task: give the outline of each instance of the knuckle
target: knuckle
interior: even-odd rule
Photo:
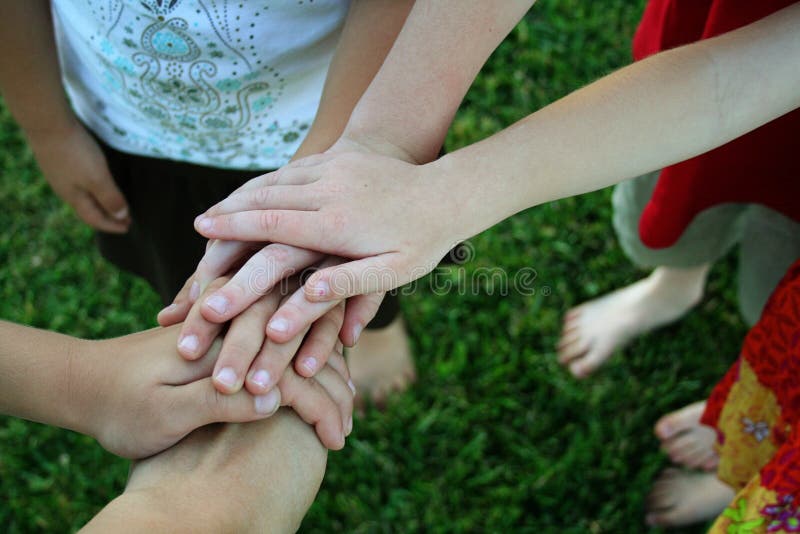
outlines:
[[[260,206],[264,206],[268,204],[271,198],[271,192],[268,186],[263,186],[265,187],[260,187],[254,190],[253,194],[253,198],[255,205]]]
[[[336,212],[328,215],[327,220],[327,225],[332,232],[338,233],[344,231],[346,227],[347,221],[347,217],[344,213]]]
[[[260,229],[264,232],[269,232],[275,229],[280,224],[281,220],[279,213],[275,211],[269,210],[265,210],[260,213],[259,218],[258,224]]]
[[[285,264],[289,262],[290,258],[290,251],[288,247],[282,244],[271,244],[260,250],[268,264],[273,263]]]

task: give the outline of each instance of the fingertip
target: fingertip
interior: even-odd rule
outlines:
[[[214,225],[212,217],[208,217],[205,213],[196,218],[194,222],[194,226],[197,232],[203,235],[205,235],[212,230]]]
[[[334,451],[343,450],[345,443],[345,436],[343,431],[340,427],[339,429],[331,429],[329,433],[323,429],[318,429],[318,436],[325,447]]]
[[[192,334],[184,335],[182,334],[179,338],[177,346],[178,351],[185,359],[194,360],[199,357],[199,348],[200,344],[198,336]]]
[[[334,297],[328,280],[320,278],[311,277],[304,286],[304,293],[307,299],[311,302],[325,302],[333,299]]]
[[[223,367],[214,374],[212,381],[216,389],[222,393],[230,395],[238,392],[242,388],[242,384],[235,370],[231,367]]]
[[[308,356],[300,359],[295,362],[295,369],[297,373],[306,378],[312,378],[317,372],[319,368],[319,363],[317,359],[312,356]]]
[[[170,321],[170,317],[177,309],[177,304],[173,302],[159,311],[156,318],[159,325],[163,327],[169,326],[175,323]]]
[[[201,307],[200,310],[201,315],[206,319],[212,322],[219,322],[222,320],[227,320],[227,315],[231,308],[231,305],[229,299],[219,292],[217,292],[206,298]]]
[[[245,382],[245,387],[247,391],[254,395],[264,395],[273,390],[277,390],[273,386],[270,373],[264,369],[257,369],[249,373]]]
[[[292,339],[290,332],[292,324],[285,318],[272,316],[274,317],[268,322],[266,329],[266,333],[269,338],[275,342],[281,344],[288,342]]]
[[[276,388],[263,395],[254,396],[254,405],[256,413],[263,417],[269,417],[275,414],[280,407],[281,401],[281,396],[279,390]]]

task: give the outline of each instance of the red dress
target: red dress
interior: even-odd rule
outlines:
[[[728,510],[717,519],[711,532],[800,532],[800,261],[796,261],[770,298],[759,321],[747,335],[739,358],[711,394],[701,422],[717,429],[718,438],[716,447],[720,460],[717,474],[721,480],[739,492]]]
[[[800,108],[716,149],[663,170],[651,199],[641,216],[639,229],[642,242],[652,248],[662,248],[674,244],[694,217],[703,210],[717,204],[729,202],[762,204],[800,222]],[[754,22],[794,3],[799,0],[650,0],[634,39],[634,58],[638,60],[660,51],[719,35]]]

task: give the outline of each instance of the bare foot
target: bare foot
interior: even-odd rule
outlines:
[[[678,319],[700,301],[710,265],[704,265],[696,268],[682,269],[659,267],[650,276],[626,287],[572,309],[565,316],[562,335],[558,345],[558,356],[560,364],[568,366],[571,373],[578,378],[585,378],[603,364],[615,350],[620,348],[637,336]]]
[[[408,338],[402,318],[398,318],[383,329],[368,329],[363,332],[356,346],[347,352],[347,363],[357,392],[356,401],[357,405],[363,405],[364,399],[369,397],[377,406],[382,406],[388,396],[392,393],[405,390],[417,377]]]
[[[647,512],[646,521],[648,525],[673,528],[710,520],[720,514],[730,503],[735,495],[734,490],[717,479],[716,474],[706,473],[692,473],[673,468],[669,468],[664,470],[656,481],[647,499]]]
[[[663,449],[674,463],[690,468],[710,471],[715,470],[719,462],[719,458],[713,447],[716,440],[716,433],[711,427],[701,424],[700,419],[705,409],[705,402],[701,401],[689,405],[679,410],[662,417],[655,426],[655,434],[661,440]]]

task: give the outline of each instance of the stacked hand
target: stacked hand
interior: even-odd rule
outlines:
[[[296,373],[311,378],[324,366],[333,347],[341,344],[353,346],[364,326],[376,315],[383,293],[431,270],[452,244],[437,228],[436,218],[446,215],[436,209],[439,193],[423,186],[421,167],[394,158],[376,155],[362,146],[340,142],[327,153],[301,159],[278,171],[253,179],[208,212],[212,221],[225,220],[224,226],[202,229],[205,218],[198,218],[197,225],[203,234],[220,238],[209,241],[206,254],[173,303],[158,315],[163,327],[184,320],[177,350],[189,360],[203,354],[226,321],[231,325],[214,369],[214,383],[220,392],[231,394],[243,387],[257,396],[269,391],[293,359]],[[281,306],[276,294],[286,294],[285,281],[306,269],[318,271],[310,276],[312,288],[327,282],[334,291],[324,294],[309,289],[309,283],[286,298]],[[413,201],[420,210],[410,211],[405,202],[394,202],[411,191],[425,192]],[[425,256],[406,253],[409,244],[436,251]],[[410,227],[417,240],[412,244],[402,237]],[[344,287],[336,281],[340,277],[358,282]],[[364,227],[374,230],[369,237],[359,240]],[[387,209],[365,210],[363,206],[377,206],[382,201]],[[425,219],[414,218],[416,212],[437,214]],[[362,259],[348,264],[338,254]]]

